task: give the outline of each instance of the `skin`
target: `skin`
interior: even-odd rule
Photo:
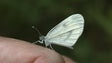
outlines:
[[[75,62],[68,58],[59,54],[56,52],[47,48],[46,48],[33,44],[30,43],[25,41],[14,39],[12,38],[0,37],[0,63],[75,63]]]

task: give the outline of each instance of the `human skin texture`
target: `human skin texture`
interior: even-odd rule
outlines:
[[[30,43],[25,41],[14,39],[12,38],[0,37],[0,63],[75,63],[75,62],[68,58],[59,54],[53,50],[51,50],[47,48],[46,48],[33,44]]]

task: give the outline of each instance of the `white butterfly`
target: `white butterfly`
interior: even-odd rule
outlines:
[[[83,32],[84,24],[84,20],[82,15],[78,14],[74,14],[64,20],[60,23],[50,30],[46,36],[40,36],[39,39],[41,40],[37,41],[41,43],[45,42],[45,46],[50,46],[51,48],[51,44],[55,44],[63,46],[70,48],[72,48],[72,47],[76,42],[82,33]]]

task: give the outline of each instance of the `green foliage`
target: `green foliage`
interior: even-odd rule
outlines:
[[[79,13],[83,15],[85,20],[85,28],[83,34],[77,42],[75,46],[74,45],[74,50],[60,49],[62,47],[57,47],[57,51],[58,49],[61,54],[64,54],[70,57],[76,61],[80,63],[112,63],[112,59],[111,61],[112,55],[112,15],[112,5],[111,1],[105,0],[1,0],[0,3],[0,35],[4,36],[11,37],[28,41],[32,42],[37,40],[38,36],[38,34],[34,32],[31,28],[32,25],[34,25],[39,29],[41,33],[45,35],[48,31],[58,23],[70,15],[73,14]]]

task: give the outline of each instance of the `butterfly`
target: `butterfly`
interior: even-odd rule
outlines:
[[[73,47],[72,47],[76,42],[82,33],[84,28],[84,19],[82,15],[80,14],[74,14],[70,16],[57,25],[48,32],[46,36],[41,35],[39,38],[39,40],[35,42],[45,43],[46,48],[48,46],[50,46],[52,48],[51,44],[55,44],[67,47],[73,49]]]

